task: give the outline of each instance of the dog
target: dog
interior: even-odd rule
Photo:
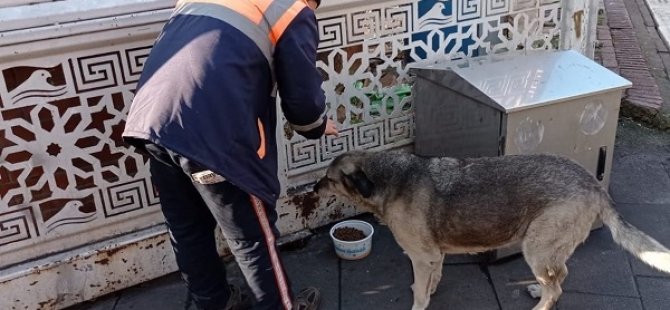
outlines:
[[[670,251],[658,242],[623,220],[613,208],[613,202],[608,193],[588,171],[572,160],[554,155],[517,155],[463,159],[422,157],[402,152],[375,152],[353,151],[339,156],[332,161],[323,177],[313,187],[320,197],[340,196],[378,217],[388,226],[395,239],[411,260],[414,277],[412,310],[426,309],[442,275],[442,267],[445,254],[472,254],[501,248],[521,243],[522,252],[538,283],[528,288],[542,297],[533,310],[550,310],[562,293],[561,285],[568,273],[566,262],[579,244],[585,241],[597,219],[601,219],[611,231],[615,242],[649,265],[670,274]]]

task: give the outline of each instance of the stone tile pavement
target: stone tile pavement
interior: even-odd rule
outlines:
[[[633,82],[633,87],[627,90],[622,106],[622,114],[661,128],[670,128],[670,52],[668,48],[668,43],[670,36],[670,5],[669,0],[603,0],[604,8],[597,31],[598,44],[595,60]]]

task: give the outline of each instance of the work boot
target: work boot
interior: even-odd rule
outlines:
[[[302,290],[296,294],[293,304],[293,310],[314,310],[318,309],[321,300],[320,296],[320,292],[317,288],[309,287]]]
[[[252,301],[250,296],[246,294],[242,293],[240,287],[233,285],[229,285],[231,292],[231,294],[226,306],[222,309],[227,310],[247,310],[251,309],[252,305]]]

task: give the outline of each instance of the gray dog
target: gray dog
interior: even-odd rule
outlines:
[[[315,190],[322,196],[337,195],[347,198],[364,210],[372,212],[386,223],[397,241],[411,259],[414,275],[413,293],[414,297],[413,310],[425,309],[441,278],[444,255],[481,252],[521,243],[524,256],[539,284],[529,288],[542,297],[533,310],[550,310],[562,293],[561,284],[568,274],[566,262],[578,245],[585,241],[595,220],[600,219],[611,229],[614,240],[625,249],[652,267],[670,273],[670,251],[658,242],[624,221],[612,207],[612,201],[607,192],[587,170],[569,159],[547,155],[526,155],[458,160],[453,158],[425,158],[398,152],[357,152],[342,154],[331,163],[324,178],[317,183]]]

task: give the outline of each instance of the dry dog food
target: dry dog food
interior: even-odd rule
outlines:
[[[336,238],[342,241],[356,241],[364,239],[367,236],[360,230],[355,228],[347,227],[340,227],[342,228],[337,228],[333,233],[335,237]]]

